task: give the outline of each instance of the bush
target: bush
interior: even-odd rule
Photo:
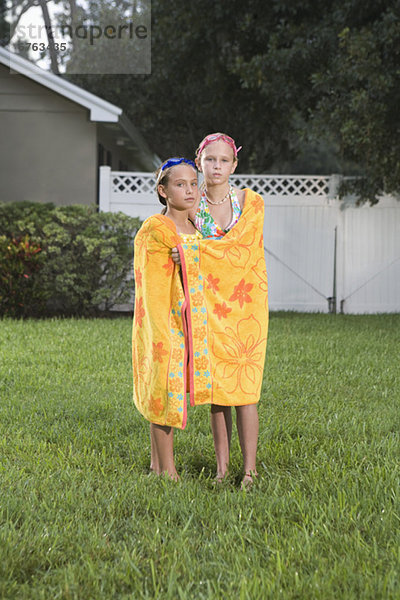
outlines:
[[[17,316],[23,312],[26,305],[29,300],[33,296],[32,292],[33,274],[39,270],[40,266],[39,262],[41,249],[40,245],[31,242],[28,234],[23,237],[9,239],[4,234],[0,238],[0,314],[5,314],[9,316]]]
[[[121,213],[98,213],[95,207],[79,205],[57,207],[52,204],[22,203],[0,203],[0,314],[14,316],[71,315],[90,315],[109,310],[113,305],[129,301],[132,295],[133,285],[132,269],[133,263],[133,239],[140,225],[139,219],[129,217]]]

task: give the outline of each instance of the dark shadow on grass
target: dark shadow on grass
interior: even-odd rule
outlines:
[[[181,467],[189,474],[199,478],[201,474],[206,479],[210,478],[215,477],[215,462],[206,456],[199,454],[192,455],[185,458]]]

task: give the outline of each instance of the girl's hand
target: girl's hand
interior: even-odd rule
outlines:
[[[181,265],[181,262],[179,252],[177,247],[176,247],[172,249],[171,253],[173,262],[178,265]]]

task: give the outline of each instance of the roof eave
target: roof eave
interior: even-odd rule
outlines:
[[[144,138],[134,125],[124,114],[121,108],[108,102],[53,73],[44,70],[27,60],[0,46],[0,62],[11,70],[29,78],[39,84],[88,109],[91,121],[101,123],[115,123],[128,137],[139,151],[140,155],[140,162],[150,171],[158,167],[160,160],[158,156],[152,152]]]
[[[45,71],[29,61],[0,46],[0,62],[16,72],[25,76],[40,84],[89,109],[90,121],[107,122],[118,122],[119,118],[122,113],[122,109],[69,82],[61,77],[50,72]]]

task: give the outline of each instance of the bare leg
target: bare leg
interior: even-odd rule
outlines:
[[[160,468],[157,451],[156,450],[156,441],[154,435],[154,426],[153,428],[151,423],[150,425],[150,429],[151,451],[151,456],[150,471],[158,474],[160,472]]]
[[[257,476],[256,465],[256,459],[259,425],[258,413],[256,404],[252,404],[253,405],[236,406],[237,420],[237,424],[239,439],[243,457],[244,478],[242,484],[252,483],[252,475]]]
[[[229,457],[232,428],[232,420],[231,409],[229,406],[211,405],[211,427],[213,435],[217,464],[217,479],[222,479],[226,476],[229,463]]]
[[[152,458],[153,464],[159,468],[153,470],[159,475],[167,473],[171,479],[175,480],[179,479],[174,463],[173,448],[173,428],[171,427],[163,426],[152,423],[150,425],[153,457]]]

